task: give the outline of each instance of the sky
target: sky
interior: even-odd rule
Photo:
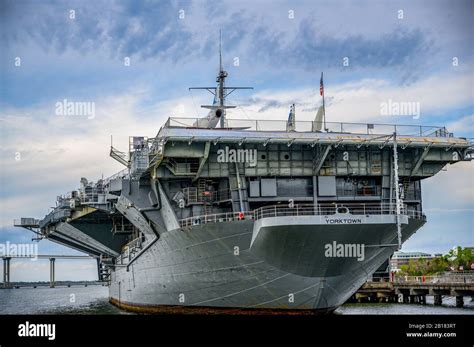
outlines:
[[[199,105],[210,103],[211,95],[204,91],[189,91],[188,87],[214,85],[218,67],[219,29],[222,33],[223,64],[229,74],[228,85],[253,86],[255,90],[235,92],[228,99],[238,107],[227,114],[229,118],[286,120],[290,103],[296,103],[296,120],[312,120],[321,102],[319,91],[320,73],[324,71],[327,121],[391,123],[445,126],[457,136],[474,138],[474,51],[473,2],[457,0],[359,1],[103,1],[0,1],[0,243],[30,243],[32,235],[28,231],[11,227],[13,219],[27,216],[42,218],[55,203],[56,196],[78,188],[81,176],[93,180],[109,176],[123,168],[108,155],[112,134],[115,147],[126,151],[129,135],[154,137],[168,117],[196,117],[206,115]],[[447,166],[446,170],[422,182],[424,207],[429,222],[404,244],[403,251],[446,252],[454,246],[474,246],[474,174],[472,161]],[[95,280],[96,261],[64,261],[57,261],[57,280]],[[16,281],[48,280],[48,260],[34,262],[13,260],[11,280]],[[381,115],[380,104],[389,101],[419,103],[421,117]],[[95,115],[57,115],[56,106],[64,100],[95,103]],[[39,253],[72,254],[76,252],[43,239],[39,244]]]

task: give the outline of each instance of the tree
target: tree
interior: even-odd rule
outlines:
[[[455,268],[455,269],[459,270],[461,266],[462,266],[464,270],[470,270],[470,267],[473,262],[474,264],[474,255],[471,249],[467,248],[463,248],[458,246],[457,249],[457,254],[454,255],[455,258],[453,259],[452,264]]]
[[[402,265],[400,268],[400,275],[413,276],[427,276],[436,275],[450,270],[451,267],[459,271],[461,265],[464,270],[471,270],[471,264],[474,263],[474,253],[468,248],[457,247],[455,250],[451,249],[446,255],[440,257],[436,257],[432,259],[419,258],[415,260],[414,259],[410,259],[407,265]]]

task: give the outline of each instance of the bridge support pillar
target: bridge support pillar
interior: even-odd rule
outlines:
[[[99,281],[101,281],[102,280],[101,275],[101,267],[100,258],[97,258],[96,260],[97,264],[98,280]]]
[[[11,258],[9,257],[3,257],[3,284],[4,288],[6,288],[10,287],[10,262]]]
[[[434,305],[439,306],[443,305],[442,304],[442,295],[434,295]]]
[[[464,305],[463,296],[456,296],[456,307],[463,307]]]
[[[55,258],[50,258],[50,288],[54,288],[55,286]]]

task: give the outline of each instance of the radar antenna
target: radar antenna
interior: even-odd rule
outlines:
[[[214,101],[212,105],[201,105],[202,108],[206,108],[211,110],[207,118],[208,122],[204,123],[209,125],[206,127],[215,127],[217,123],[213,126],[211,126],[215,123],[211,121],[211,117],[212,119],[218,118],[220,122],[220,127],[223,128],[225,127],[225,110],[230,108],[234,108],[237,106],[227,105],[225,104],[225,100],[230,94],[236,90],[247,89],[253,89],[253,87],[225,87],[225,80],[229,74],[223,68],[222,58],[221,29],[219,32],[219,71],[218,75],[216,79],[217,85],[216,87],[192,87],[188,90],[199,89],[203,89],[208,91],[214,95]],[[201,124],[199,121],[196,123]]]

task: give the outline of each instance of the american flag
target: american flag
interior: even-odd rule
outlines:
[[[321,73],[320,86],[320,95],[323,96],[324,94],[323,76],[323,73]]]

